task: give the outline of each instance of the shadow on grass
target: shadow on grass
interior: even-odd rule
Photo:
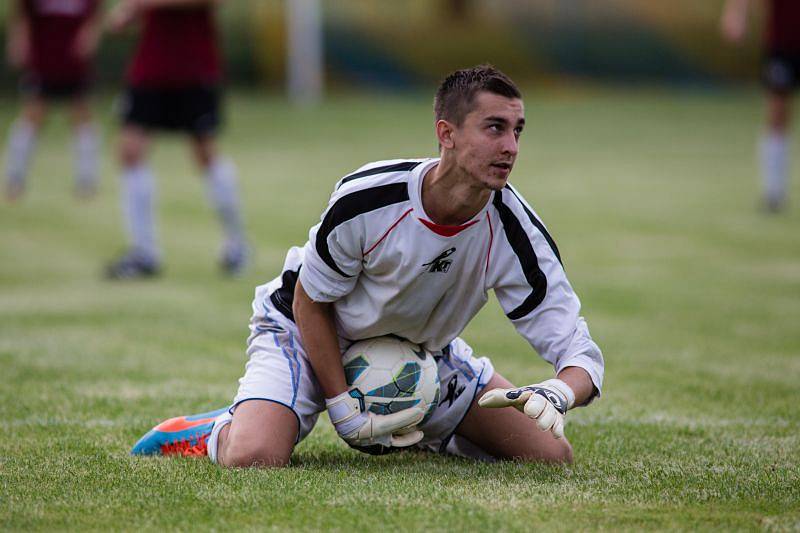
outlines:
[[[488,462],[450,455],[445,455],[419,450],[404,450],[380,456],[374,456],[347,449],[335,449],[329,446],[321,449],[303,450],[295,453],[292,458],[291,468],[321,472],[340,473],[344,472],[355,475],[371,474],[380,472],[396,475],[434,475],[441,481],[449,477],[479,481],[484,478],[493,482],[514,481],[518,478],[535,479],[541,482],[558,481],[571,477],[570,466],[535,463],[511,460]]]

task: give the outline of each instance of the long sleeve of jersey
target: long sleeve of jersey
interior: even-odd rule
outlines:
[[[494,203],[502,229],[496,232],[491,261],[494,267],[489,280],[504,311],[517,330],[543,358],[554,366],[556,373],[567,367],[574,366],[582,368],[589,374],[598,394],[602,388],[604,365],[602,353],[591,337],[585,320],[580,314],[580,302],[567,279],[557,247],[541,222],[527,203],[510,186],[495,194]]]
[[[309,239],[304,248],[304,265],[300,273],[300,280],[310,297],[318,302],[330,302],[338,300],[352,292],[364,267],[363,262],[371,244],[378,240],[386,229],[383,225],[387,220],[389,225],[396,220],[395,212],[409,202],[407,179],[408,171],[416,167],[421,161],[393,160],[368,164],[338,182],[319,224],[310,230]]]
[[[333,302],[350,293],[355,286],[362,266],[363,234],[363,221],[352,215],[358,201],[357,197],[336,191],[332,196],[319,224],[311,228],[308,241],[304,248],[304,260],[300,275],[300,280],[306,292],[312,300],[319,302]]]

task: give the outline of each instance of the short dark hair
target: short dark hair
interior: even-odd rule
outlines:
[[[514,83],[510,78],[490,64],[484,64],[473,67],[458,70],[448,75],[441,83],[436,93],[434,101],[434,108],[435,120],[443,119],[460,126],[466,116],[472,109],[472,105],[476,94],[483,91],[489,92],[510,98],[521,98],[521,93]]]

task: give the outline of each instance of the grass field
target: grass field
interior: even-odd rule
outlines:
[[[241,280],[222,279],[215,268],[220,232],[179,139],[163,139],[152,157],[159,178],[161,233],[167,260],[166,275],[154,282],[109,283],[100,278],[101,265],[123,248],[112,148],[115,133],[106,99],[100,101],[107,142],[101,194],[93,203],[80,203],[71,197],[71,151],[63,117],[55,117],[42,140],[24,202],[0,207],[0,415],[5,430],[0,445],[0,530],[202,529],[470,530],[678,529],[799,530],[800,521],[800,176],[794,173],[794,204],[787,213],[769,217],[757,211],[754,150],[761,109],[756,94],[642,92],[532,95],[527,100],[528,127],[513,181],[538,211],[556,239],[595,338],[607,357],[604,398],[568,415],[567,433],[575,449],[576,463],[566,468],[513,463],[485,464],[412,452],[374,459],[347,449],[324,418],[295,452],[292,467],[281,470],[222,470],[203,460],[134,458],[127,454],[135,440],[161,418],[219,407],[231,400],[244,364],[244,347],[253,288],[278,274],[287,245],[303,243],[338,177],[370,160],[433,154],[428,97],[340,97],[316,111],[294,112],[277,99],[237,93],[229,102],[230,124],[223,145],[241,169],[248,226],[257,251],[254,266]],[[497,368],[518,384],[549,378],[552,370],[527,347],[493,301],[463,334],[480,354],[491,355]],[[12,100],[0,101],[0,125],[10,123]]]

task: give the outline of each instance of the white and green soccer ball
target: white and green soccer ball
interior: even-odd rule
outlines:
[[[356,342],[348,348],[343,357],[345,376],[350,389],[359,391],[364,400],[366,410],[380,415],[393,413],[412,407],[418,407],[426,413],[418,426],[422,426],[432,415],[438,405],[440,394],[440,385],[437,364],[432,354],[423,348],[408,341],[389,336],[383,336]]]

